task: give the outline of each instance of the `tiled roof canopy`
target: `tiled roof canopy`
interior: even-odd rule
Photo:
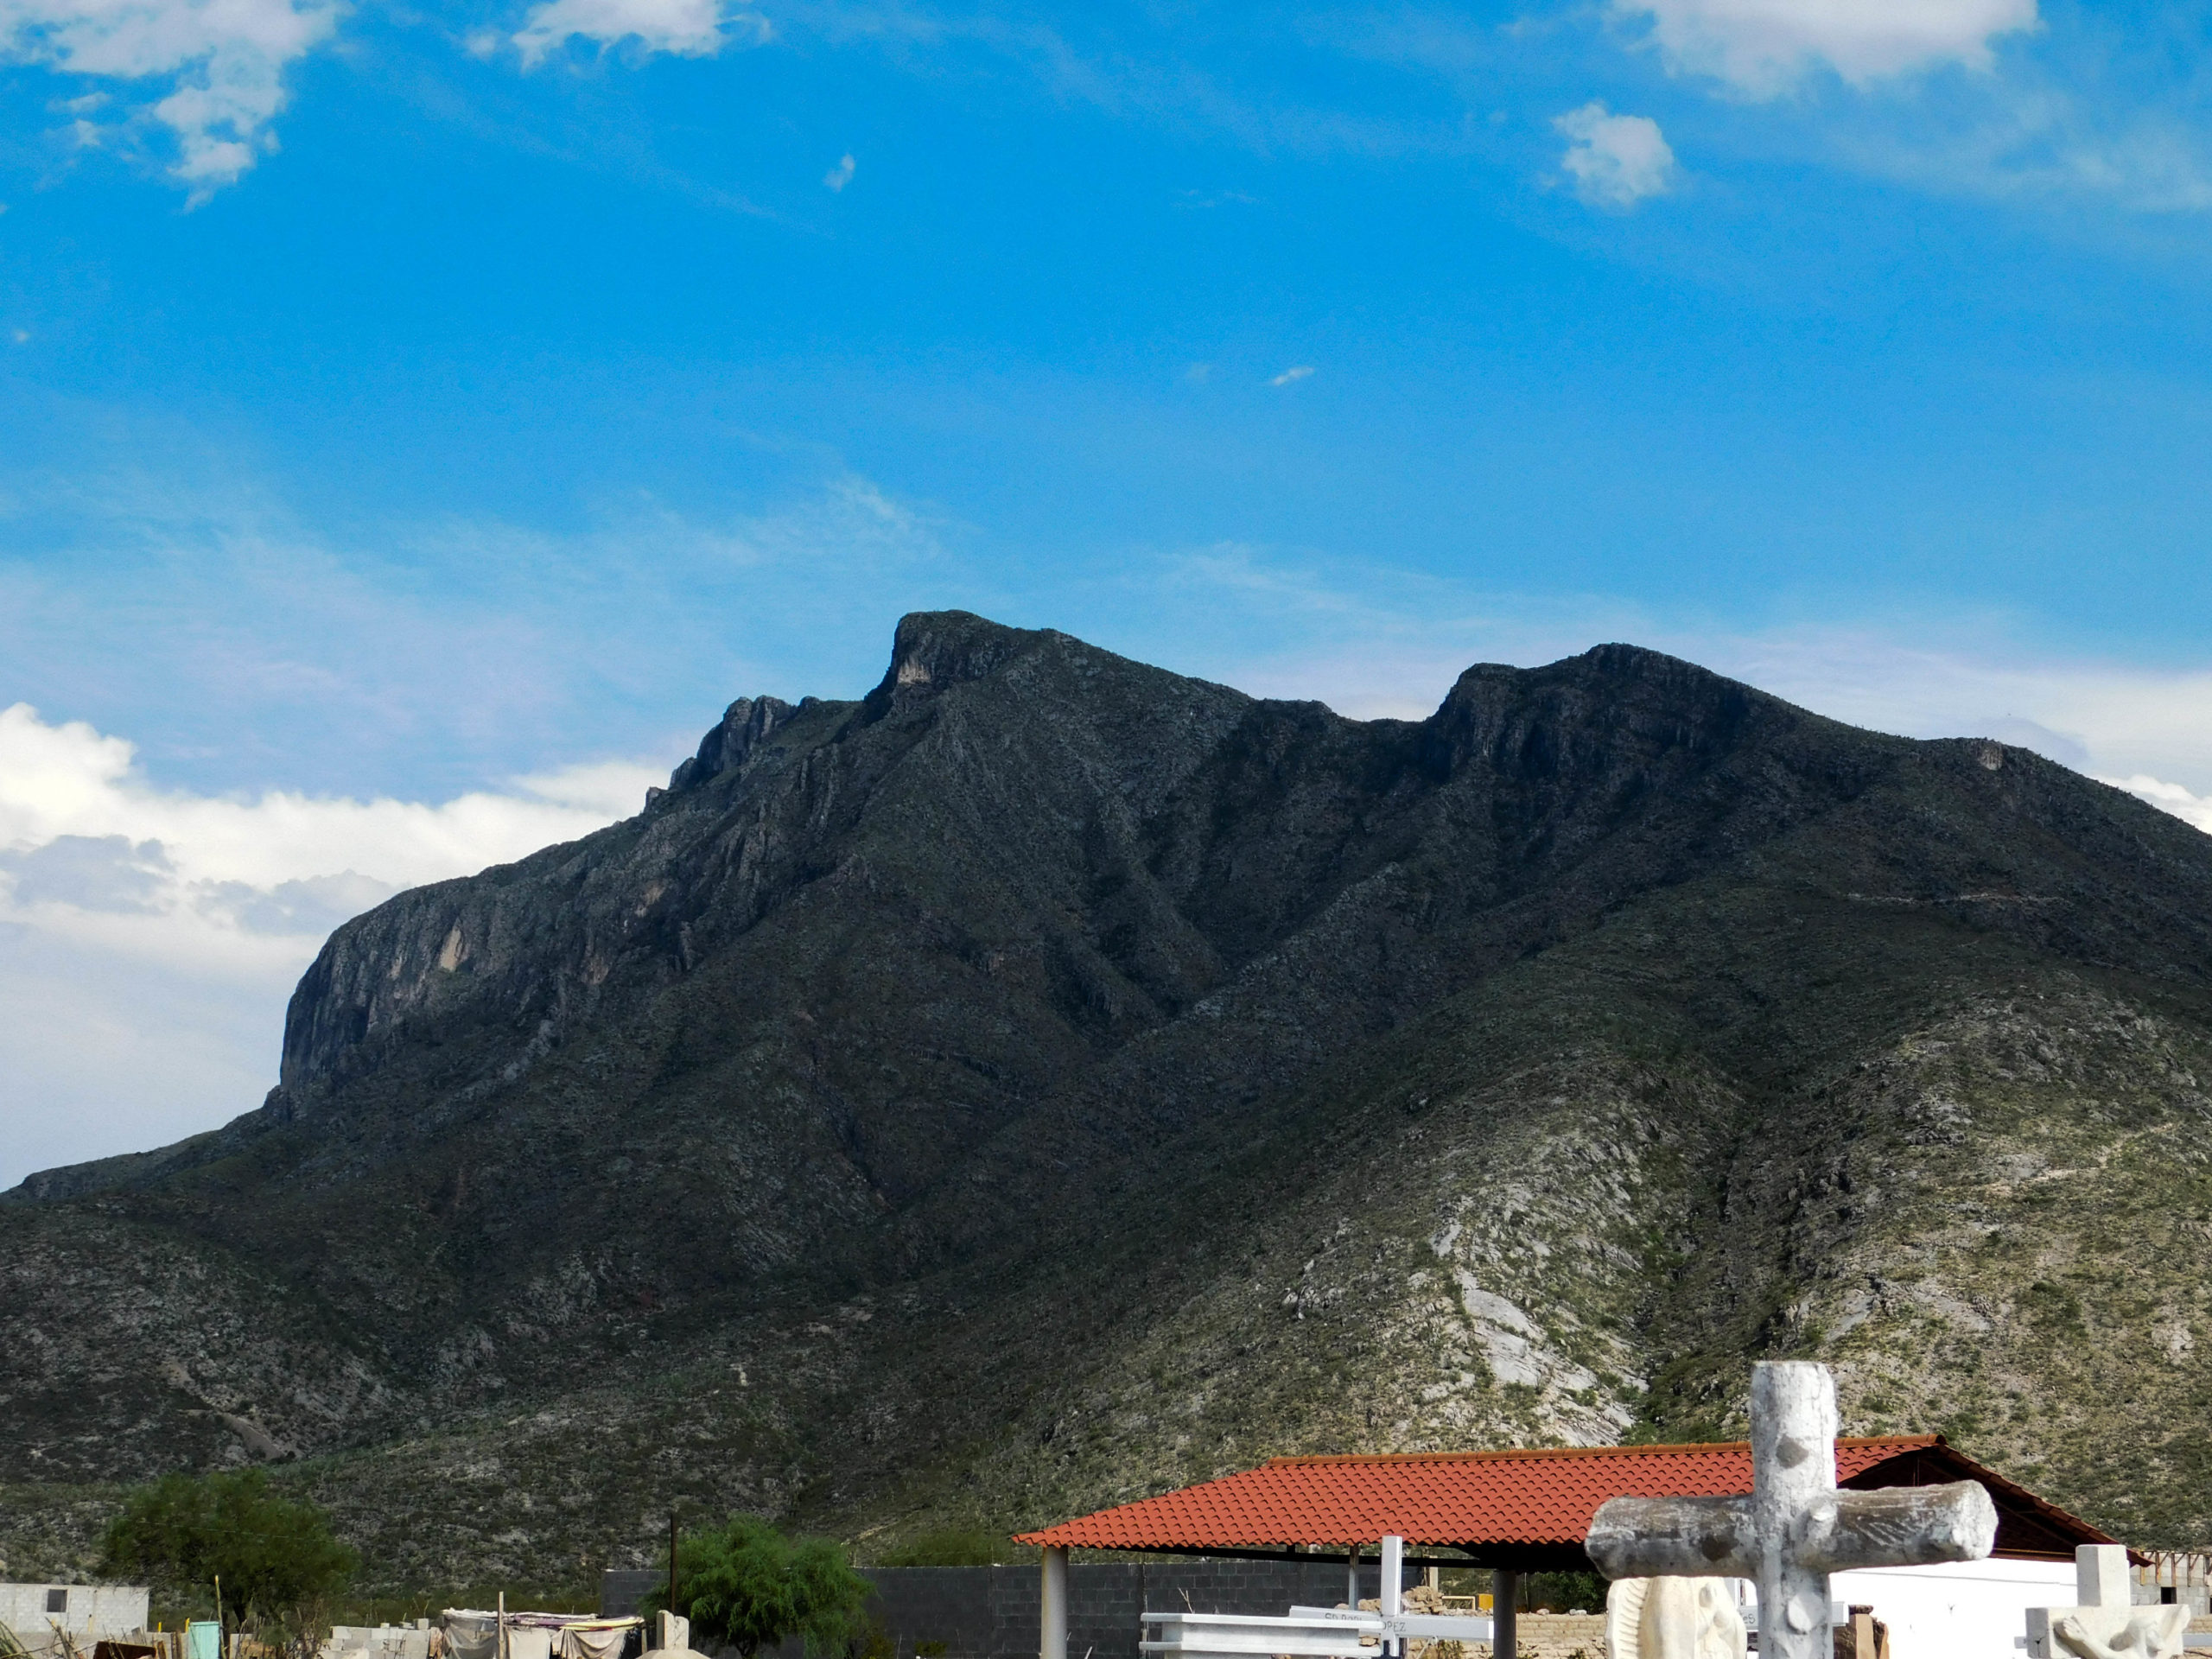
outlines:
[[[1694,1445],[1276,1459],[1256,1469],[1083,1516],[1016,1539],[1033,1545],[1170,1553],[1285,1553],[1299,1546],[1346,1549],[1396,1534],[1413,1546],[1461,1551],[1471,1563],[1529,1568],[1588,1568],[1581,1544],[1598,1505],[1615,1496],[1727,1495],[1750,1492],[1752,1471],[1748,1442]],[[1862,1488],[1937,1484],[1971,1478],[1985,1483],[1999,1510],[1998,1557],[2070,1560],[2076,1544],[2116,1541],[1928,1436],[1838,1440],[1835,1449],[1840,1484]]]

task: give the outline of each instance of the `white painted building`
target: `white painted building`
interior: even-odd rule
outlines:
[[[36,1650],[51,1644],[57,1627],[81,1645],[89,1645],[86,1639],[145,1630],[149,1614],[149,1591],[147,1587],[125,1586],[0,1583],[0,1621],[28,1648]]]
[[[1832,1616],[1841,1624],[1852,1605],[1867,1606],[1889,1630],[1891,1659],[2019,1659],[2029,1608],[2074,1606],[2078,1596],[2075,1562],[1993,1558],[1974,1561],[1848,1571],[1831,1575]],[[1750,1628],[1758,1626],[1757,1596],[1748,1581],[1737,1581],[1738,1601]]]
[[[1891,1659],[2018,1659],[2029,1607],[2073,1606],[2076,1598],[2075,1562],[1990,1559],[1982,1560],[1847,1572],[1832,1575],[1831,1596],[1837,1604],[1870,1605],[1889,1628]]]

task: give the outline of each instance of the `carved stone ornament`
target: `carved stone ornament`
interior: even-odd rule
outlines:
[[[2050,1628],[2054,1644],[2062,1653],[2084,1659],[2181,1659],[2190,1611],[2186,1605],[2075,1609],[2056,1620]]]
[[[1713,1577],[1650,1577],[1624,1579],[1611,1583],[1607,1598],[1605,1637],[1609,1659],[1745,1659],[1747,1650],[1747,1630],[1738,1611],[1729,1580]]]
[[[2080,1606],[2029,1609],[2025,1646],[2029,1659],[2181,1659],[2190,1611],[2183,1605],[2133,1605],[2126,1551],[2120,1545],[2080,1545],[2075,1554]]]

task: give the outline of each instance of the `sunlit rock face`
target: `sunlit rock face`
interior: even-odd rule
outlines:
[[[1031,1523],[1288,1452],[1734,1435],[1750,1357],[1818,1353],[1836,1368],[1852,1431],[1934,1428],[2141,1543],[2202,1535],[2200,1367],[2212,1201],[2202,1150],[2212,1071],[2212,840],[2026,752],[1978,741],[1923,744],[1848,729],[1665,656],[1612,645],[1541,669],[1471,668],[1429,721],[1357,722],[1135,664],[1068,637],[943,613],[902,621],[882,683],[860,702],[740,698],[634,819],[478,876],[404,893],[337,930],[292,999],[276,1090],[226,1129],[167,1149],[32,1178],[0,1212],[0,1551],[16,1569],[90,1547],[105,1481],[256,1459],[333,1500],[383,1582],[553,1580],[579,1561],[647,1553],[672,1496],[891,1542],[918,1527]]]

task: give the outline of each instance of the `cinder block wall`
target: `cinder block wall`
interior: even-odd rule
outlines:
[[[1346,1594],[1345,1568],[1330,1562],[1194,1560],[1146,1562],[1074,1563],[1070,1567],[1069,1659],[1139,1659],[1140,1615],[1146,1611],[1282,1614],[1293,1605],[1336,1605]],[[898,1659],[917,1659],[918,1648],[930,1647],[947,1659],[1034,1659],[1039,1643],[1039,1568],[1028,1564],[1001,1567],[863,1568],[876,1591],[872,1610],[896,1646]],[[601,1611],[610,1617],[631,1613],[662,1575],[650,1572],[608,1572],[602,1579]],[[1379,1569],[1371,1562],[1363,1567],[1361,1595],[1379,1594]],[[785,1643],[777,1659],[802,1659],[797,1641]]]

